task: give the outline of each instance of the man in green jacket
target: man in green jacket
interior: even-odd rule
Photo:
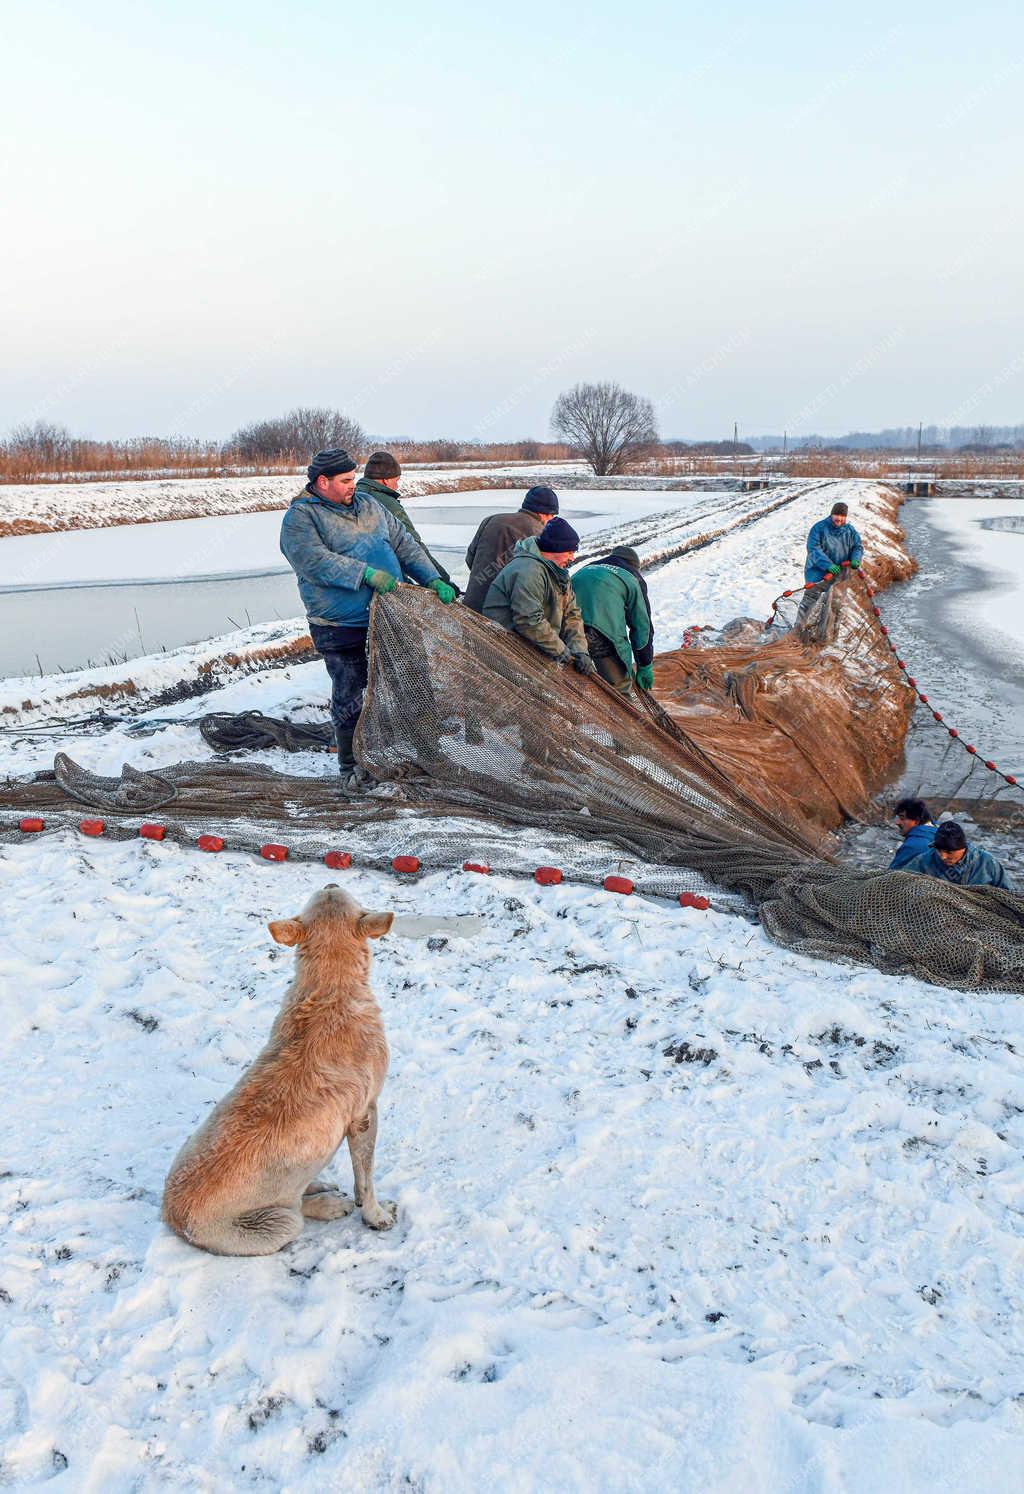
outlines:
[[[558,663],[569,663],[585,677],[597,671],[588,651],[583,622],[567,569],[579,546],[579,535],[563,518],[552,517],[537,538],[529,537],[517,541],[512,557],[490,585],[483,605],[484,616],[515,632]]]
[[[453,584],[450,576],[446,569],[428,550],[397,494],[397,488],[402,469],[396,458],[388,451],[376,451],[366,460],[363,477],[356,484],[356,492],[374,500],[391,513],[423,550],[443,581],[449,585]]]
[[[629,694],[636,659],[636,683],[643,689],[651,690],[653,683],[653,629],[647,589],[642,577],[636,552],[627,546],[617,546],[599,561],[585,565],[572,576],[572,583],[583,619],[589,651],[602,678],[623,694]]]

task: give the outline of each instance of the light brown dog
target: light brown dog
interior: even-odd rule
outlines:
[[[180,1151],[167,1177],[162,1218],[184,1241],[209,1251],[229,1255],[263,1255],[276,1252],[301,1234],[304,1219],[331,1220],[350,1214],[354,1204],[332,1184],[314,1181],[347,1136],[353,1166],[355,1201],[367,1226],[383,1231],[395,1223],[395,1206],[373,1196],[373,1164],[377,1125],[376,1101],[388,1066],[388,1052],[380,1012],[369,985],[370,952],[367,940],[388,933],[394,913],[366,911],[333,883],[314,895],[300,916],[268,924],[274,941],[296,949],[296,971],[265,1047],[239,1081]]]

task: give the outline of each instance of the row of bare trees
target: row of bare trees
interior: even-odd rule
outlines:
[[[284,471],[304,465],[313,451],[342,446],[358,459],[369,453],[369,437],[356,419],[329,407],[298,407],[281,416],[242,426],[223,444],[187,438],[141,438],[113,443],[75,438],[65,427],[45,421],[16,427],[0,445],[0,481],[26,482],[83,476],[136,477],[166,472],[205,476],[236,467],[265,471]],[[515,443],[469,443],[446,439],[432,441],[398,440],[387,443],[402,460],[438,462],[485,460],[547,461],[583,457],[598,475],[611,475],[631,469],[653,453],[659,440],[651,402],[611,382],[578,384],[558,397],[550,422],[561,441],[547,444],[529,438]]]

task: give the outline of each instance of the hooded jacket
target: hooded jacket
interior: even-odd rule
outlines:
[[[441,579],[450,584],[451,578],[448,572],[431,553],[414,525],[396,492],[376,480],[365,477],[360,478],[356,485],[356,492],[372,499],[388,510],[407,531],[420,547],[433,565]]]
[[[807,537],[807,555],[804,574],[805,582],[820,582],[832,566],[847,561],[860,563],[863,556],[863,546],[858,532],[849,521],[842,525],[834,525],[830,517],[826,517],[813,525]]]
[[[483,609],[484,616],[521,635],[544,653],[557,659],[568,649],[573,655],[588,653],[582,618],[568,573],[541,552],[535,539],[531,537],[517,541],[512,557],[489,587]]]
[[[653,628],[646,585],[640,573],[623,558],[609,555],[596,562],[590,563],[573,572],[572,583],[585,626],[594,628],[610,641],[627,670],[631,670],[634,657],[638,666],[649,665],[653,659]]]
[[[463,604],[478,612],[482,612],[489,587],[511,558],[518,540],[537,536],[545,525],[540,515],[524,510],[518,512],[492,515],[482,521],[466,552],[466,562],[470,569],[470,576],[463,598]]]
[[[295,497],[281,522],[280,547],[296,574],[300,596],[310,622],[331,626],[367,628],[373,591],[363,579],[366,566],[385,571],[400,581],[404,576],[426,585],[439,574],[425,552],[392,514],[366,495],[355,492],[351,506],[332,502],[306,488]]]
[[[945,865],[933,848],[909,862],[901,869],[964,886],[997,886],[1012,891],[1013,887],[1001,862],[990,853],[979,847],[969,845],[962,860],[954,866]]]
[[[890,870],[905,868],[909,862],[931,850],[937,828],[936,824],[930,823],[915,824],[906,835],[890,863]]]

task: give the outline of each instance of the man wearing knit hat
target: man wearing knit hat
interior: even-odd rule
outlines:
[[[641,689],[651,689],[653,684],[653,628],[647,588],[640,571],[637,553],[627,546],[617,546],[601,559],[584,566],[573,574],[572,584],[582,614],[589,651],[602,678],[623,694],[628,694],[633,676],[633,659],[636,663],[636,682]]]
[[[569,663],[584,676],[596,673],[594,662],[589,654],[581,616],[568,571],[579,545],[579,536],[565,520],[553,516],[536,538],[528,537],[518,540],[511,558],[488,588],[483,608],[484,616],[515,632],[558,663]]]
[[[559,501],[556,493],[548,486],[534,486],[528,490],[518,512],[492,515],[482,521],[466,553],[466,562],[470,569],[470,576],[462,603],[477,612],[482,612],[489,587],[511,558],[516,545],[520,539],[538,536],[550,518],[559,513]]]
[[[366,643],[372,597],[392,591],[404,577],[432,589],[444,604],[454,600],[454,590],[444,582],[422,548],[384,507],[356,492],[355,461],[341,447],[319,452],[308,466],[308,483],[292,502],[281,525],[280,547],[296,574],[300,596],[307,613],[313,644],[323,656],[332,683],[331,714],[337,741],[339,771],[347,777],[356,767],[352,744],[367,681]]]
[[[436,571],[447,584],[452,585],[451,576],[443,565],[429,551],[398,496],[397,489],[402,469],[394,455],[385,451],[376,451],[366,460],[363,477],[356,483],[356,492],[376,501],[391,513],[419,545],[434,566]]]

